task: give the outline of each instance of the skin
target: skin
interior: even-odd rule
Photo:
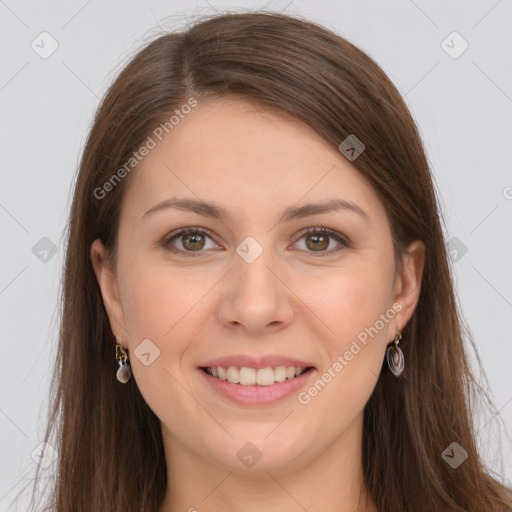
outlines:
[[[424,260],[424,245],[419,241],[412,242],[401,273],[395,271],[391,233],[384,207],[372,186],[338,150],[329,145],[307,126],[289,116],[273,113],[245,100],[226,98],[201,102],[142,161],[133,173],[122,204],[117,264],[110,263],[99,238],[91,246],[91,256],[112,330],[128,351],[133,374],[140,391],[161,422],[168,472],[168,491],[160,512],[169,511],[336,511],[377,510],[366,497],[361,468],[362,411],[375,387],[387,346],[411,318],[419,296]],[[273,405],[257,406],[237,405],[216,394],[196,367],[211,358],[236,354],[282,354],[309,362],[317,368],[302,390],[307,389],[348,349],[357,336],[395,304],[402,308],[307,405],[299,402],[296,394]],[[226,208],[234,218],[224,221],[169,207],[141,219],[144,213],[158,203],[175,196],[212,201]],[[317,202],[337,197],[355,203],[367,213],[369,221],[347,209],[278,223],[279,215],[288,207]],[[158,243],[178,228],[203,227],[212,233],[195,246],[179,236],[169,246],[196,254],[196,258],[173,253]],[[350,239],[352,246],[327,254],[342,243],[330,236],[318,248],[302,230],[310,227],[329,228]],[[253,263],[247,263],[235,250],[248,235],[254,238],[264,251]],[[148,337],[161,353],[148,367],[134,355],[135,348]],[[242,464],[236,453],[249,441],[263,454],[251,469]]]

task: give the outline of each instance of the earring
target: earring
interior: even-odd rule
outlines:
[[[398,377],[403,373],[404,369],[404,356],[402,350],[398,347],[399,341],[402,339],[401,332],[397,329],[395,334],[394,345],[390,345],[387,350],[387,362],[390,369],[393,374]]]
[[[122,345],[118,342],[116,345],[116,360],[118,361],[119,365],[116,375],[118,381],[124,384],[128,382],[132,374],[130,365],[128,361],[128,356],[126,352],[122,347]]]

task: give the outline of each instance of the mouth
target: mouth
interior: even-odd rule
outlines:
[[[224,366],[198,367],[206,374],[219,380],[224,381],[241,386],[269,386],[286,381],[295,379],[314,370],[314,366],[300,367],[279,365],[275,367],[256,368],[246,367]]]

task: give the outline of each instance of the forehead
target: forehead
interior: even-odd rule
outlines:
[[[175,196],[208,200],[225,206],[239,218],[262,213],[262,208],[269,212],[276,210],[282,211],[282,207],[328,198],[339,197],[356,202],[375,214],[384,213],[383,207],[372,186],[339,151],[324,140],[306,124],[290,116],[238,98],[225,98],[201,102],[159,140],[153,136],[155,145],[137,166],[131,177],[131,182],[124,201],[125,206],[140,216],[157,203]]]

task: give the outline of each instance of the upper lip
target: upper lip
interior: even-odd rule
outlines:
[[[291,366],[304,368],[315,367],[312,364],[296,359],[280,355],[268,355],[257,357],[239,354],[241,355],[235,355],[222,357],[211,360],[204,363],[199,366],[200,368],[223,367],[228,367],[232,366],[237,368],[246,367],[258,369],[269,367],[285,366],[287,367]]]

